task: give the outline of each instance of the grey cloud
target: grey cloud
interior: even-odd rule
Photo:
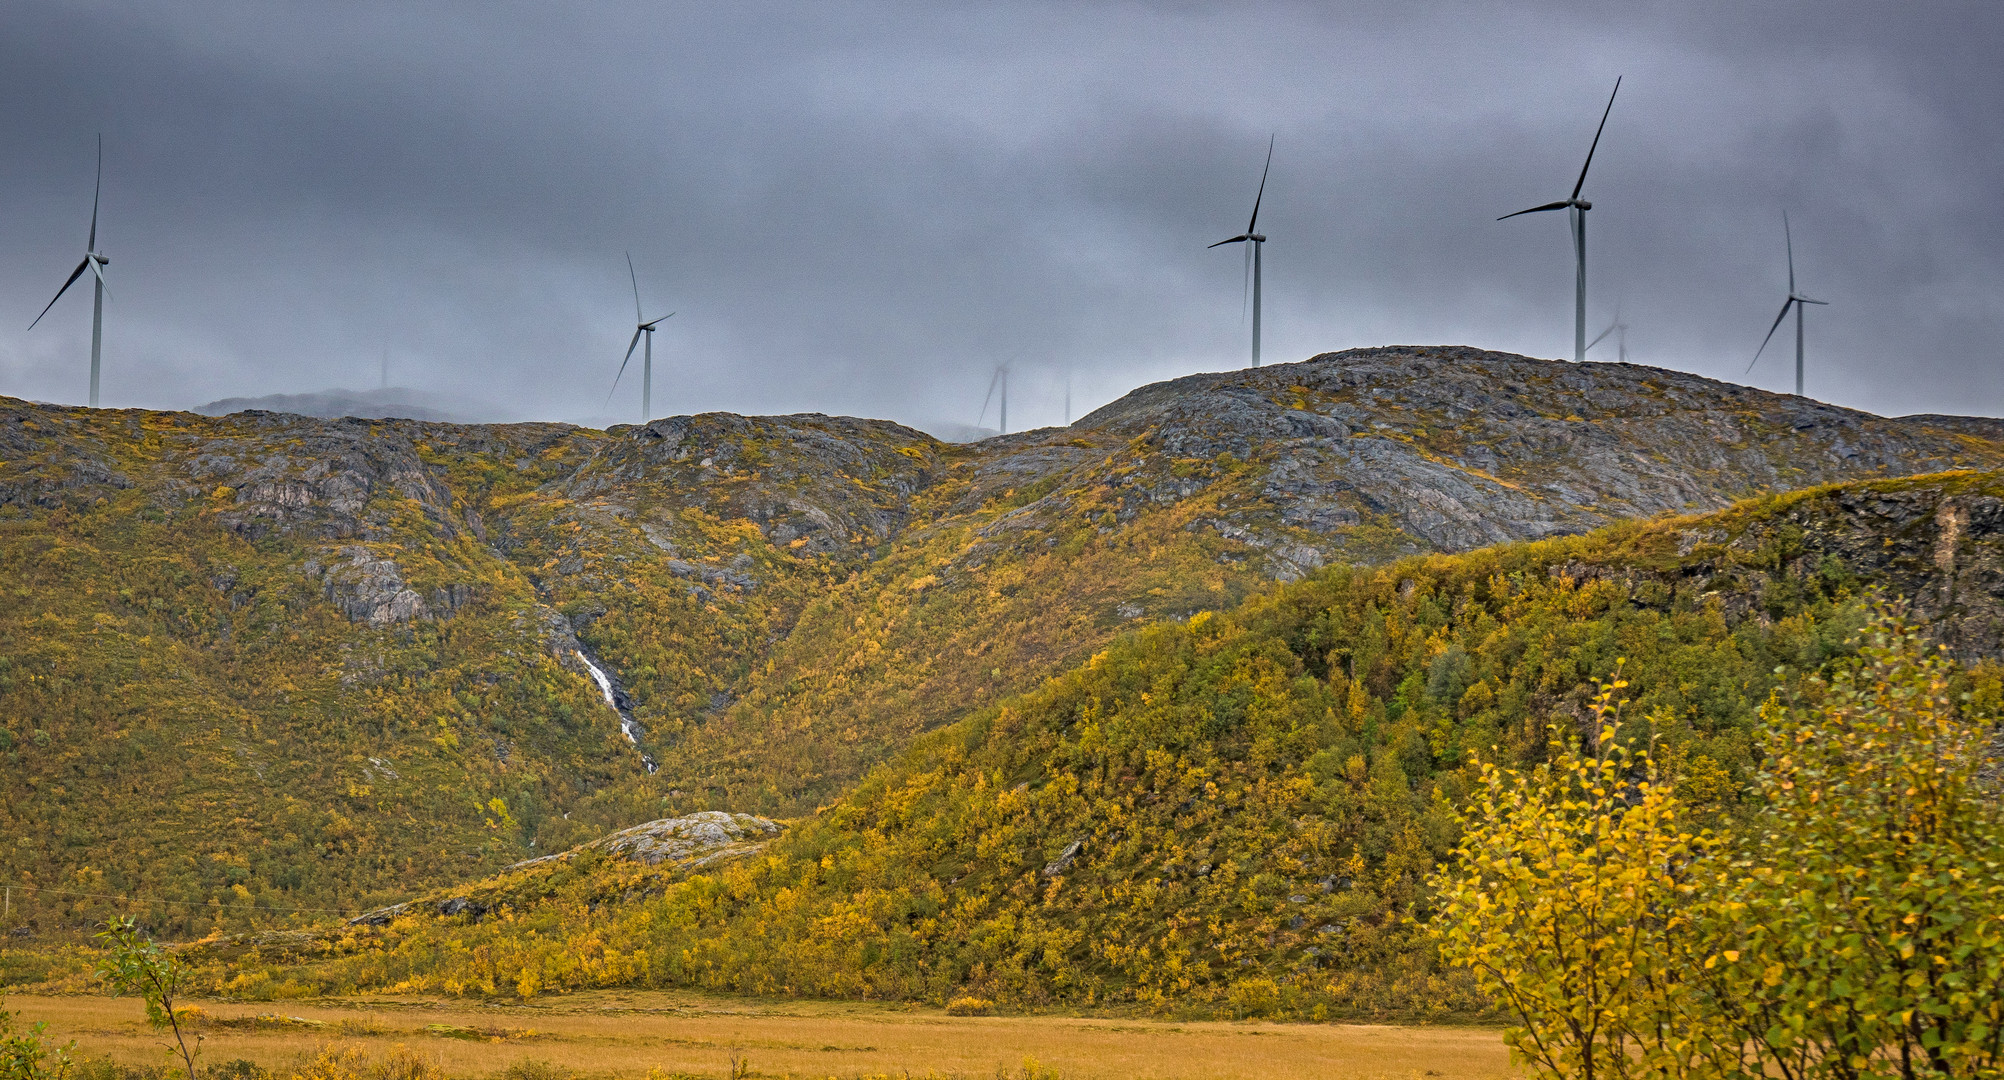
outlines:
[[[71,402],[82,398],[89,303],[68,297],[32,335],[22,330],[80,253],[95,130],[106,132],[107,405],[188,406],[217,397],[370,385],[386,343],[398,381],[544,418],[634,417],[637,384],[604,403],[632,319],[622,251],[632,250],[650,312],[677,310],[657,339],[656,412],[813,410],[970,423],[994,365],[1013,358],[1011,424],[1058,422],[1068,372],[1078,415],[1141,381],[1245,362],[1240,256],[1203,246],[1243,227],[1267,132],[1279,138],[1266,207],[1269,360],[1358,345],[1440,341],[1559,356],[1570,350],[1570,264],[1558,217],[1492,220],[1568,190],[1613,76],[1628,76],[1590,182],[1594,321],[1621,302],[1634,360],[1737,380],[1782,295],[1780,208],[1795,216],[1804,287],[1834,303],[1811,313],[1812,395],[1877,411],[2000,412],[1990,378],[2004,321],[2000,67],[1984,54],[2004,18],[1981,5],[1671,3],[1613,15],[1603,5],[1470,3],[1422,5],[757,5],[29,5],[0,39],[0,247],[0,393]],[[1787,365],[1771,353],[1750,379],[1784,389]]]

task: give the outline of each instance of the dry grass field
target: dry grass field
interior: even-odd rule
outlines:
[[[939,1011],[860,1003],[764,1001],[657,992],[604,992],[540,999],[530,1004],[486,1005],[391,997],[266,1004],[202,1003],[203,1062],[247,1059],[283,1075],[328,1047],[353,1047],[378,1058],[400,1043],[434,1059],[452,1077],[492,1076],[528,1059],[589,1078],[634,1078],[673,1073],[729,1077],[735,1059],[758,1077],[848,1077],[874,1075],[1022,1076],[1026,1057],[1067,1080],[1142,1078],[1165,1080],[1324,1080],[1329,1077],[1464,1080],[1515,1076],[1496,1030],[1369,1025],[1191,1022],[1063,1017],[952,1017]],[[162,1036],[146,1027],[140,1001],[99,997],[11,995],[6,1004],[22,1021],[47,1021],[57,1041],[76,1040],[78,1055],[137,1065],[163,1063]]]

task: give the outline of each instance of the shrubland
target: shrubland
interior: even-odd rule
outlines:
[[[1480,763],[1532,768],[1596,732],[1595,685],[1620,670],[1633,689],[1624,738],[1649,743],[1657,777],[1696,821],[1736,822],[1755,810],[1763,704],[1853,653],[1873,593],[1911,552],[1987,575],[1986,539],[1963,533],[1951,549],[1861,515],[1900,506],[1920,522],[1993,499],[1994,476],[1966,474],[1815,489],[1751,502],[1716,515],[1625,524],[1584,536],[1323,572],[1256,595],[1239,607],[1125,633],[1079,667],[929,736],[752,857],[671,880],[624,862],[584,858],[519,871],[476,886],[497,903],[481,918],[420,916],[265,946],[237,941],[210,971],[215,990],[248,993],[399,989],[517,997],[590,986],[677,986],[768,994],[949,1000],[975,996],[1016,1008],[1093,1006],[1248,1016],[1477,1016],[1494,1005],[1465,970],[1443,965],[1421,932],[1439,902],[1427,879],[1462,839],[1461,809],[1483,782]],[[1995,663],[1979,659],[1945,676],[1991,711],[2004,687]]]

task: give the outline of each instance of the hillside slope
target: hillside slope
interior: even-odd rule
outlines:
[[[742,860],[680,878],[615,858],[541,864],[452,890],[482,909],[411,907],[411,916],[228,953],[239,965],[217,975],[237,992],[374,987],[484,995],[606,985],[694,986],[764,993],[942,999],[966,993],[1022,1004],[1117,1005],[1307,1016],[1472,1014],[1483,1007],[1459,978],[1435,969],[1412,928],[1429,903],[1423,879],[1454,842],[1450,810],[1471,785],[1473,754],[1519,764],[1543,756],[1550,726],[1579,732],[1594,683],[1620,669],[1630,682],[1629,737],[1654,740],[1658,762],[1698,808],[1730,814],[1749,774],[1755,709],[1773,692],[1845,653],[1872,593],[1898,594],[1968,662],[1972,709],[1995,719],[2004,695],[2004,473],[1960,473],[1825,487],[1751,501],[1716,514],[1619,525],[1592,535],[1400,561],[1377,569],[1334,568],[1258,595],[1239,610],[1125,633],[1082,666],[919,741],[835,804]]]
[[[1574,365],[1460,348],[1388,348],[1329,354],[1304,363],[1195,376],[1143,388],[1073,424],[983,442],[971,453],[948,455],[915,523],[873,566],[806,609],[799,626],[737,692],[738,702],[693,732],[669,770],[686,797],[670,801],[664,813],[715,807],[785,814],[822,804],[911,736],[947,723],[1093,653],[1124,624],[1231,607],[1262,582],[1293,579],[1327,563],[1375,564],[1399,556],[1576,533],[1630,517],[1717,509],[1745,496],[1850,478],[2002,465],[1996,421],[1944,418],[1887,419],[1658,369],[1616,364]]]
[[[87,923],[114,893],[158,900],[180,931],[311,908],[357,910],[645,820],[711,808],[792,816],[830,801],[911,739],[1035,686],[1144,620],[1230,608],[1261,587],[1320,567],[1574,532],[1631,515],[1718,507],[1745,493],[1850,477],[2004,465],[1993,421],[1933,417],[1890,420],[1647,368],[1550,362],[1463,349],[1379,349],[1149,386],[1073,425],[953,447],[892,423],[831,417],[684,416],[603,432],[549,424],[474,426],[243,413],[218,418],[0,403],[0,777],[0,876],[42,890],[25,916],[44,930]]]

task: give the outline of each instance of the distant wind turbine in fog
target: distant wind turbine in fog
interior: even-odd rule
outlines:
[[[651,342],[652,334],[659,323],[673,316],[673,312],[650,321],[645,319],[641,306],[637,283],[637,275],[634,270],[631,258],[628,252],[629,273],[635,298],[637,326],[607,400],[608,404],[636,347],[640,345],[644,336],[643,367],[642,424],[653,418],[651,411]]]
[[[98,138],[98,164],[89,237],[83,259],[30,327],[30,331],[88,268],[94,275],[94,300],[89,388],[89,406],[95,409],[99,404],[103,303],[108,291],[103,268],[109,260],[97,250],[96,237],[103,161],[101,133]]]
[[[1586,331],[1586,258],[1585,215],[1593,203],[1579,198],[1597,146],[1621,82],[1618,77],[1577,182],[1568,199],[1534,207],[1503,216],[1498,221],[1525,214],[1565,209],[1569,211],[1576,258],[1575,362],[1583,362],[1587,348]]]
[[[1607,328],[1585,345],[1588,352],[1611,334],[1616,335],[1618,362],[1624,363],[1628,361],[1625,339],[1627,324],[1621,320],[1620,306],[1617,305],[1614,318]]]
[[[1270,136],[1269,151],[1249,223],[1245,233],[1207,246],[1211,248],[1236,243],[1249,243],[1250,260],[1252,335],[1252,367],[1260,367],[1261,314],[1261,254],[1266,237],[1256,231],[1257,217],[1263,197],[1263,189],[1270,169],[1274,139]]]
[[[1008,363],[997,366],[980,412],[977,417],[976,428],[980,427],[981,421],[985,419],[987,407],[995,398],[998,385],[1000,390],[999,417],[999,434],[1006,435],[1008,431],[1007,422],[1007,385]]]
[[[1812,304],[1827,306],[1828,302],[1813,299],[1801,294],[1797,290],[1792,254],[1792,237],[1786,212],[1784,211],[1784,229],[1788,268],[1788,294],[1775,321],[1747,369],[1749,373],[1793,305],[1796,317],[1795,396],[1804,397],[1804,335],[1803,312],[1805,305]]]

